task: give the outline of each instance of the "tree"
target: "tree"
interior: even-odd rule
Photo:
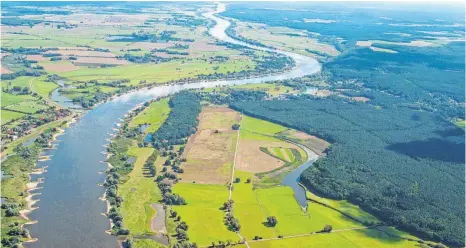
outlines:
[[[327,232],[328,233],[332,231],[333,227],[330,225],[326,225],[323,230],[323,232]]]
[[[233,130],[239,130],[240,126],[239,124],[233,124],[232,127]]]
[[[275,216],[270,216],[268,217],[267,218],[267,222],[268,226],[273,227],[277,225],[278,223],[278,222]]]
[[[122,246],[124,248],[132,248],[134,243],[133,239],[130,237],[128,237],[123,241]]]
[[[240,178],[236,178],[234,182],[235,183],[239,183],[240,182]]]

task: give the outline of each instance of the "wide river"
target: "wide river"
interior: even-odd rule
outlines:
[[[237,80],[210,81],[180,85],[175,85],[155,87],[149,90],[141,90],[123,95],[96,107],[87,113],[70,127],[65,130],[65,134],[58,137],[57,144],[57,149],[46,151],[47,155],[53,155],[49,161],[38,162],[38,166],[48,166],[46,173],[39,176],[45,178],[34,193],[41,193],[32,198],[41,200],[34,206],[39,208],[33,211],[29,216],[31,220],[37,220],[36,224],[27,226],[33,237],[38,238],[38,242],[24,244],[29,247],[42,247],[46,248],[63,247],[77,248],[88,247],[112,248],[117,247],[116,237],[106,234],[105,230],[109,229],[109,221],[103,214],[106,210],[106,204],[98,198],[103,195],[104,189],[97,184],[104,182],[105,174],[99,173],[105,171],[107,165],[103,162],[106,158],[104,146],[114,131],[121,117],[138,104],[154,98],[169,95],[185,89],[191,89],[221,85],[247,84],[300,77],[318,72],[321,67],[315,59],[297,54],[281,51],[275,51],[291,57],[296,61],[296,67],[292,70],[276,75]],[[226,35],[225,31],[231,23],[214,15],[225,10],[225,5],[220,4],[217,10],[203,15],[215,21],[216,25],[210,29],[209,33],[217,39],[261,50],[270,50],[265,48],[256,47],[234,39]],[[31,180],[36,180],[35,175]]]

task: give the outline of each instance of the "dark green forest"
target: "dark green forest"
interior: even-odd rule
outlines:
[[[177,144],[184,144],[187,137],[195,133],[198,122],[198,116],[201,110],[200,101],[199,97],[194,93],[185,91],[177,94],[170,98],[169,104],[171,111],[167,119],[159,129],[153,134],[152,139],[158,148],[158,146],[164,147]]]
[[[380,108],[367,104],[352,102],[345,102],[340,99],[309,99],[299,97],[290,100],[246,101],[232,103],[231,107],[246,114],[300,130],[320,137],[332,143],[327,155],[319,160],[302,174],[301,182],[312,191],[334,199],[347,199],[380,217],[384,221],[402,228],[421,237],[457,246],[464,246],[464,171],[464,131],[448,122],[438,114],[401,107]]]
[[[375,44],[376,47],[389,49],[399,52],[392,54],[388,53],[374,52],[367,48],[361,48],[349,50],[331,62],[324,64],[323,69],[324,73],[330,74],[329,79],[333,82],[343,81],[344,82],[355,81],[363,83],[364,87],[388,93],[397,97],[399,102],[404,101],[424,105],[432,110],[439,110],[446,117],[455,117],[464,118],[464,106],[458,103],[464,102],[465,80],[464,60],[465,46],[463,42],[454,42],[447,45],[435,47],[410,47],[382,44]]]

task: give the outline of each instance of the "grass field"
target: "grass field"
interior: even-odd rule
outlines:
[[[16,103],[5,108],[8,110],[17,111],[25,113],[30,114],[36,113],[37,111],[47,109],[49,106],[46,105],[41,103],[38,101],[23,101],[25,102]]]
[[[278,235],[292,235],[320,231],[328,224],[332,225],[334,229],[339,229],[357,227],[361,227],[362,225],[350,219],[335,211],[317,204],[308,203],[308,212],[303,211],[295,199],[291,188],[282,186],[283,187],[278,187],[259,189],[255,190],[256,195],[258,200],[262,206],[267,216],[276,216],[278,223],[274,229]]]
[[[178,183],[173,186],[173,192],[179,194],[185,198],[187,205],[171,207],[181,216],[181,221],[186,221],[189,226],[188,233],[191,242],[195,242],[200,246],[206,246],[214,242],[230,240],[235,241],[239,240],[239,237],[233,232],[228,230],[223,221],[225,214],[220,208],[228,198],[228,188],[224,185],[213,185],[185,183]]]
[[[242,59],[240,60],[230,60],[225,63],[214,63],[210,64],[200,60],[189,61],[184,63],[180,60],[157,64],[136,64],[105,68],[82,68],[78,70],[63,72],[58,72],[59,75],[64,76],[72,80],[79,80],[86,81],[94,79],[99,80],[113,80],[125,78],[129,78],[134,85],[138,84],[140,80],[147,80],[151,82],[162,83],[172,80],[175,80],[185,78],[196,78],[198,74],[225,73],[229,71],[231,72],[245,70],[248,68],[254,69],[254,64],[251,59]],[[218,66],[217,70],[213,69]]]
[[[323,247],[334,248],[338,248],[342,247],[349,248],[389,248],[393,247],[398,248],[422,247],[426,248],[429,246],[422,246],[416,242],[409,241],[398,238],[388,236],[382,232],[372,229],[366,229],[362,230],[352,230],[338,233],[320,234],[294,238],[290,238],[273,240],[256,242],[252,241],[248,242],[251,248],[299,247],[300,248],[319,248]]]
[[[276,237],[275,230],[272,228],[267,227],[262,223],[266,221],[267,216],[259,203],[253,190],[253,183],[246,183],[248,178],[254,179],[254,175],[251,173],[235,170],[235,178],[240,178],[240,182],[233,185],[232,199],[235,201],[234,206],[234,216],[239,219],[241,225],[240,234],[248,240],[253,239],[255,235],[265,238],[269,238]]]
[[[2,108],[1,113],[1,123],[2,125],[9,122],[10,121],[21,117],[25,115],[26,114],[15,112],[10,111],[6,110],[3,110]]]
[[[345,200],[336,200],[320,197],[308,191],[306,191],[306,197],[313,200],[324,204],[330,207],[334,208],[359,220],[360,221],[367,223],[376,223],[380,222],[377,218],[364,211],[361,209],[356,205],[352,204]]]
[[[153,240],[149,239],[134,239],[134,242],[133,247],[136,248],[162,248],[167,247]]]
[[[42,78],[38,79],[33,79],[32,84],[34,92],[38,93],[38,94],[47,99],[49,99],[49,95],[50,95],[52,91],[59,87],[58,85],[52,82],[47,82]]]
[[[293,153],[290,148],[276,147],[271,147],[267,148],[270,153],[277,157],[286,162],[291,162],[295,160],[295,155],[294,157]]]
[[[15,95],[7,93],[6,93],[2,91],[1,94],[1,106],[4,107],[17,103],[24,101],[28,101],[35,100],[38,98],[35,98],[30,95]]]
[[[161,126],[168,116],[170,112],[169,104],[168,103],[170,98],[166,98],[159,101],[153,102],[142,112],[138,114],[135,118],[133,118],[129,124],[129,127],[132,128],[139,126],[138,125],[146,124],[150,125],[144,130],[144,133],[153,133]]]
[[[127,181],[119,186],[119,194],[124,200],[121,207],[121,213],[124,219],[124,224],[126,228],[130,229],[131,233],[135,235],[140,235],[152,233],[150,227],[150,222],[152,217],[155,213],[155,211],[150,205],[151,203],[155,203],[162,199],[160,190],[159,189],[154,182],[155,178],[148,174],[148,171],[144,168],[144,164],[147,159],[152,153],[155,150],[151,148],[145,148],[131,147],[128,152],[129,157],[136,157],[133,170],[128,176]]]
[[[268,137],[264,136],[265,135],[270,135],[272,136],[287,129],[283,126],[266,121],[251,117],[245,115],[242,120],[241,127],[242,133],[241,131],[240,138],[243,139],[254,139],[267,140],[276,141],[277,139],[272,137]],[[264,134],[264,135],[257,135],[256,133]]]

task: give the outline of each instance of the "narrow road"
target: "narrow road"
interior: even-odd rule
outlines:
[[[233,187],[234,180],[235,168],[236,159],[240,135],[241,125],[242,115],[240,112],[240,119],[239,124],[240,126],[237,133],[237,137],[235,149],[233,165],[232,166],[232,174],[231,181],[229,189],[229,196],[228,200],[231,200]]]
[[[344,229],[334,230],[330,231],[332,232],[326,233],[327,232],[319,233],[315,232],[311,233],[300,234],[287,236],[283,236],[282,238],[272,238],[256,240],[251,240],[249,241],[250,243],[257,242],[269,241],[285,239],[290,238],[295,238],[308,236],[317,235],[322,235],[336,233],[350,231],[356,230],[369,229],[374,227],[368,227],[364,226],[366,227],[357,227]]]

